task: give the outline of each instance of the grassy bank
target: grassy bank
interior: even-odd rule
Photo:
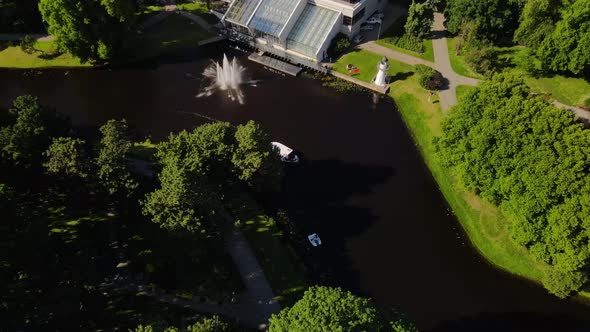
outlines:
[[[526,83],[531,87],[531,90],[540,93],[546,93],[551,95],[551,97],[562,103],[573,106],[579,106],[584,104],[584,100],[590,97],[590,83],[582,78],[566,77],[559,75],[548,77],[543,77],[535,78],[528,75],[525,79]]]
[[[442,167],[436,156],[433,138],[441,134],[441,125],[444,115],[441,111],[438,103],[428,103],[427,98],[427,92],[419,86],[416,75],[413,75],[413,67],[390,60],[391,68],[390,73],[399,78],[391,84],[390,96],[394,99],[405,122],[420,150],[442,193],[476,249],[491,263],[502,269],[514,274],[536,281],[540,280],[547,266],[533,259],[524,247],[520,246],[513,242],[508,232],[508,222],[498,208],[462,188],[455,179],[450,170]],[[377,59],[381,56],[365,51],[360,51],[367,54],[360,54],[354,53],[344,57],[340,60],[334,69],[340,69],[352,59],[357,59],[357,65],[361,70],[370,71],[375,62],[359,60]],[[466,89],[461,88],[463,95]],[[368,76],[357,77],[363,79]]]
[[[240,205],[235,206],[232,210],[237,219],[240,228],[250,244],[272,288],[276,298],[283,307],[290,306],[299,300],[309,285],[304,272],[305,268],[294,249],[283,239],[283,235],[273,219],[263,214],[257,207],[255,202],[247,197],[243,197],[238,200]]]
[[[33,68],[56,67],[87,67],[91,65],[87,63],[81,63],[80,60],[68,54],[56,54],[54,42],[50,41],[45,41],[35,43],[36,52],[32,54],[24,53],[19,46],[11,46],[4,49],[0,48],[0,67],[5,68]]]

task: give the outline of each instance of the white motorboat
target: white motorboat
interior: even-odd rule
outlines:
[[[315,233],[308,235],[308,239],[313,246],[316,247],[322,244],[321,240],[317,234]]]
[[[290,148],[281,143],[277,142],[271,142],[272,145],[276,148],[277,148],[280,155],[282,161],[286,163],[295,163],[299,162],[299,158],[294,152],[293,154],[293,149]]]

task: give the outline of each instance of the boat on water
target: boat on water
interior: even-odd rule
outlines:
[[[322,244],[321,240],[317,234],[315,233],[308,235],[308,239],[313,246],[316,247]]]
[[[280,155],[282,161],[286,163],[295,163],[299,162],[299,156],[296,155],[292,149],[279,142],[271,142],[271,143],[278,151]]]

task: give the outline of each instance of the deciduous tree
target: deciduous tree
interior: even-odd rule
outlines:
[[[417,2],[413,0],[409,8],[408,16],[404,27],[407,34],[408,34],[417,38],[424,39],[429,37],[431,32],[431,28],[433,23],[434,17],[434,6],[430,0],[423,2]]]
[[[96,164],[98,168],[97,175],[101,184],[107,193],[117,199],[129,197],[132,195],[138,186],[129,169],[127,159],[129,151],[132,145],[129,137],[127,124],[125,120],[109,120],[105,125],[101,126],[100,131],[102,135],[100,142],[100,149]]]
[[[343,291],[338,288],[332,288],[321,286],[312,286],[304,293],[303,297],[291,307],[283,309],[279,314],[273,314],[270,320],[269,332],[314,331],[321,326],[324,331],[395,331],[399,332],[416,331],[415,327],[398,314],[397,317],[386,314],[380,310],[368,299],[355,296],[349,292]]]

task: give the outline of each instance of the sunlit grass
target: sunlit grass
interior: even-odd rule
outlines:
[[[10,46],[3,50],[0,47],[0,67],[9,68],[31,68],[54,67],[86,67],[91,65],[87,63],[83,63],[78,59],[67,53],[61,54],[57,54],[55,50],[55,46],[53,41],[44,41],[35,43],[35,47],[38,51],[31,54],[26,53],[21,50],[20,46]]]
[[[484,77],[480,74],[479,74],[472,70],[466,62],[463,55],[457,55],[455,50],[458,39],[451,37],[447,37],[447,43],[451,65],[452,69],[458,74],[463,76],[482,79]]]

